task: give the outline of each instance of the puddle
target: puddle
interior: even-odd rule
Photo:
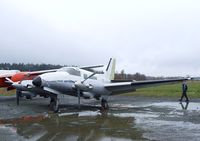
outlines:
[[[68,140],[72,141],[75,140],[96,140],[101,141],[114,140],[119,141],[126,140],[124,141],[135,140],[147,140],[142,137],[143,131],[137,130],[139,129],[134,128],[135,123],[134,122],[134,118],[126,117],[119,117],[106,114],[98,112],[99,111],[94,112],[88,111],[77,112],[64,115],[64,113],[57,115],[53,114],[48,116],[28,118],[32,120],[27,122],[26,118],[15,119],[3,120],[1,121],[0,132],[1,139],[10,140],[18,140],[22,141],[29,140],[53,140],[51,141]]]
[[[88,106],[80,111],[67,108],[58,114],[44,114],[36,116],[25,116],[20,118],[10,119],[4,119],[0,120],[0,136],[2,140],[8,141],[12,140],[27,141],[36,141],[34,140],[44,141],[48,140],[55,141],[71,141],[76,140],[109,141],[111,140],[116,141],[143,140],[165,140],[176,141],[189,140],[194,141],[200,139],[200,133],[198,132],[200,129],[200,103],[189,102],[188,104],[184,102],[181,104],[177,102],[153,102],[155,103],[138,104],[140,105],[127,103],[119,104],[113,104],[109,110],[103,112],[94,108],[90,111]]]
[[[131,110],[135,112],[131,112],[129,108],[128,114],[126,110],[119,113],[114,114],[115,116],[124,117],[128,116],[130,117],[134,117],[135,119],[135,127],[144,131],[143,137],[152,140],[168,140],[173,141],[192,140],[197,141],[200,137],[200,132],[199,134],[200,126],[200,104],[192,102],[188,103],[184,102],[181,103],[177,102],[159,102],[157,103],[153,103],[144,105],[136,110]],[[130,104],[126,106],[131,107]],[[138,106],[132,106],[136,108]],[[124,104],[123,107],[125,107]]]
[[[199,112],[200,108],[200,103],[190,102],[186,103],[188,102],[180,102],[182,103],[176,102],[158,102],[160,103],[155,103],[148,105],[150,106],[163,107],[168,108],[172,108],[176,110],[180,110],[184,109],[191,110],[198,110]]]

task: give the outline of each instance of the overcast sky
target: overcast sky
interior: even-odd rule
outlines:
[[[117,0],[28,0],[0,0],[0,62],[46,63],[66,65],[83,65],[106,64],[111,56],[117,59],[117,71],[120,72],[123,68],[126,73],[134,73],[139,72],[147,75],[156,76],[184,76],[188,75],[195,76],[200,76],[200,1],[196,0]]]

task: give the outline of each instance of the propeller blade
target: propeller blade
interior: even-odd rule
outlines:
[[[14,83],[10,78],[6,77],[5,79],[7,80],[4,82],[10,85],[12,85]]]
[[[92,74],[81,82],[82,83],[83,83],[88,79],[95,75],[97,73],[94,73]]]

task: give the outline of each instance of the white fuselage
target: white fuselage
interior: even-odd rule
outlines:
[[[110,83],[110,80],[106,79],[104,76],[104,74],[97,74],[89,78],[87,77],[91,76],[92,73],[75,67],[65,67],[67,68],[62,68],[60,69],[56,72],[48,73],[40,75],[43,84],[42,84],[45,90],[45,87],[51,88],[55,92],[59,92],[61,94],[65,94],[74,95],[74,93],[76,97],[75,86],[74,87],[75,82],[80,82],[84,81],[83,84],[85,86],[91,86],[91,89],[85,90],[84,90],[83,94],[87,92],[87,93],[91,93],[93,96],[96,95],[106,95],[110,93],[110,92],[105,89],[104,86],[105,83]]]

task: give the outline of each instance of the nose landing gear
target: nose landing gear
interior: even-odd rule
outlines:
[[[59,110],[59,105],[58,104],[59,102],[57,96],[53,97],[52,96],[50,102],[49,106],[50,110],[55,112],[56,114]]]
[[[102,98],[101,103],[101,110],[108,110],[109,108],[109,107],[108,103],[106,99]]]

